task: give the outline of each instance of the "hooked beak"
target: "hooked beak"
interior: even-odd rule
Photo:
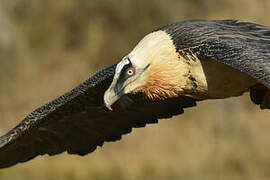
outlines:
[[[112,110],[112,105],[124,95],[124,93],[122,87],[121,87],[117,84],[117,80],[119,77],[119,73],[116,73],[114,78],[110,86],[106,91],[104,95],[104,102],[106,107],[110,110]]]
[[[112,109],[113,111],[112,106],[114,106],[113,108],[115,108],[119,110],[125,110],[129,108],[134,102],[124,91],[123,88],[119,87],[115,82],[114,80],[111,85],[107,91],[105,92],[104,97],[104,101],[105,105],[108,109],[112,111]]]
[[[112,111],[113,110],[112,107],[112,105],[114,109],[121,110],[126,110],[130,108],[134,103],[134,101],[127,95],[122,91],[116,92],[115,92],[113,88],[110,88],[105,92],[104,97],[104,101],[105,105],[108,109]]]
[[[106,107],[110,110],[112,110],[112,105],[116,102],[115,106],[117,110],[118,108],[118,107],[122,109],[126,109],[129,105],[133,103],[133,102],[126,94],[129,92],[126,92],[124,87],[125,83],[123,79],[120,78],[121,71],[125,65],[129,64],[131,63],[129,58],[125,58],[117,64],[114,77],[112,82],[110,86],[104,95],[104,102]],[[117,102],[118,100],[118,103],[116,103]]]
[[[120,90],[120,92],[115,92],[113,86],[114,88],[113,84],[112,84],[109,89],[105,92],[104,97],[104,101],[105,105],[108,109],[112,111],[112,107],[111,107],[123,94],[123,92],[122,94]]]

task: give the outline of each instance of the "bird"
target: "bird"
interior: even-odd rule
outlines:
[[[106,142],[120,140],[123,135],[131,132],[133,128],[143,127],[151,123],[157,123],[159,119],[169,118],[184,113],[184,109],[196,106],[199,101],[210,99],[221,99],[239,96],[249,91],[251,101],[261,109],[270,109],[270,27],[248,22],[236,20],[187,20],[160,27],[147,34],[135,47],[135,48],[118,62],[100,71],[70,91],[38,108],[26,116],[19,124],[4,135],[0,137],[0,168],[5,168],[28,161],[37,156],[46,154],[51,155],[59,154],[65,151],[70,154],[85,155],[94,151],[98,146],[102,146]]]

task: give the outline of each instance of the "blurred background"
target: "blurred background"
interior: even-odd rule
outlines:
[[[0,135],[4,134],[30,112],[37,107],[61,95],[88,78],[94,73],[114,63],[130,52],[140,39],[152,30],[169,23],[190,19],[238,19],[270,26],[270,0],[169,0],[165,1],[153,0],[138,0],[134,1],[120,0],[31,0],[0,0]],[[141,179],[163,179],[204,180],[229,179],[262,180],[270,179],[270,111],[262,111],[249,100],[248,94],[240,98],[200,102],[197,107],[186,110],[185,114],[169,120],[161,120],[159,124],[140,129],[135,129],[132,134],[126,135],[120,142],[112,143],[107,143],[93,153],[84,157],[72,156],[65,153],[54,157],[44,156],[36,158],[30,162],[12,167],[8,169],[0,170],[0,180],[5,179],[22,180],[26,179],[55,180],[89,179],[100,180],[115,179],[119,180],[126,179],[134,180]]]

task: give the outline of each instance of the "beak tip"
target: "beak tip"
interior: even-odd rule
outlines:
[[[113,110],[110,105],[107,105],[106,103],[106,107],[111,111],[113,111]]]
[[[109,91],[106,91],[104,95],[104,104],[108,110],[109,109],[111,112],[113,110],[111,106],[112,105],[111,101],[112,103],[110,96]]]

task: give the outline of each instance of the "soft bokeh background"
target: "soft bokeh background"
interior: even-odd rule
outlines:
[[[0,135],[4,133],[23,119],[23,117],[37,107],[61,95],[89,77],[95,72],[119,60],[131,50],[142,37],[157,27],[173,22],[190,19],[237,19],[254,22],[270,26],[270,0],[168,0],[164,1],[156,0],[138,0],[134,1],[120,0],[7,0],[0,0]],[[44,156],[36,158],[30,162],[12,167],[8,169],[0,170],[0,180],[5,179],[21,180],[26,179],[52,180],[93,179],[101,180],[112,179],[163,179],[204,180],[229,179],[262,180],[270,179],[270,111],[260,111],[258,107],[252,104],[247,94],[243,97],[212,101],[200,102],[196,108],[188,109],[185,114],[169,120],[161,120],[158,125],[152,125],[142,129],[135,129],[132,134],[124,136],[122,141],[114,143],[106,143],[104,147],[85,157],[74,156],[63,154],[53,157]]]

